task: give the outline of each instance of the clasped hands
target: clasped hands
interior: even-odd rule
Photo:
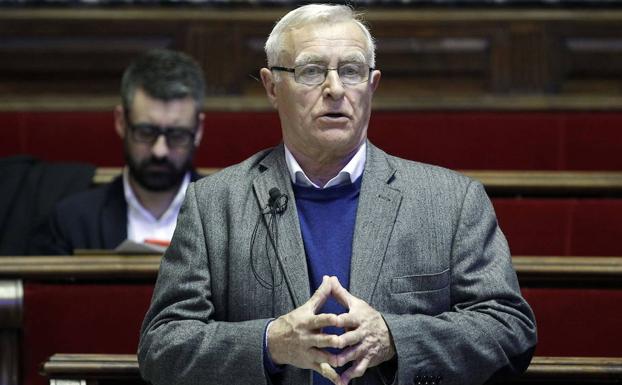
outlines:
[[[268,330],[268,351],[273,362],[277,364],[288,364],[301,368],[314,370],[327,378],[336,385],[347,385],[351,379],[362,376],[368,368],[376,366],[392,358],[395,354],[395,348],[385,322],[380,313],[364,301],[352,295],[341,285],[336,277],[324,276],[322,283],[308,301],[303,305],[273,321]],[[316,314],[330,296],[347,308],[349,312],[338,315],[334,314]],[[322,328],[331,326],[345,328],[345,333],[341,335],[326,334],[322,332]],[[351,361],[352,366],[340,375],[333,369],[342,366]],[[323,349],[332,348],[344,349],[338,354],[331,354]]]

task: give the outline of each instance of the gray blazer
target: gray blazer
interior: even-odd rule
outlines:
[[[396,346],[397,359],[369,370],[355,384],[383,384],[392,381],[396,384],[438,383],[467,385],[483,383],[492,376],[504,372],[520,372],[528,366],[536,341],[534,314],[521,296],[506,241],[497,223],[493,209],[481,184],[455,172],[390,156],[369,143],[357,214],[351,263],[350,292],[368,303],[383,314]],[[268,321],[301,305],[311,296],[306,258],[290,179],[282,146],[261,152],[241,163],[198,181],[189,187],[172,242],[162,261],[151,305],[142,327],[138,355],[141,373],[147,381],[158,384],[311,384],[311,372],[291,367],[270,379],[264,371],[262,347],[265,327]],[[276,217],[279,257],[284,275],[280,273],[276,258],[266,251],[267,226],[262,221],[255,236],[252,264],[250,249],[255,225],[269,199],[269,189],[276,187],[290,196],[288,208]],[[275,271],[275,289],[265,288],[255,274],[267,279]]]

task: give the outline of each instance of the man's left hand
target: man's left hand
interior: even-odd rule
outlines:
[[[351,379],[361,377],[369,367],[373,367],[391,359],[396,353],[394,344],[387,326],[381,314],[364,301],[350,294],[338,281],[335,277],[331,277],[335,282],[333,286],[333,294],[336,300],[350,310],[339,315],[339,326],[345,328],[346,332],[340,336],[340,345],[346,347],[337,357],[337,365],[342,366],[351,361],[353,365],[341,374],[341,384],[348,384]]]

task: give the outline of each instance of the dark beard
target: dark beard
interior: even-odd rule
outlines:
[[[164,158],[163,159],[151,157],[139,163],[135,162],[126,151],[126,159],[128,166],[130,175],[139,185],[147,190],[159,192],[172,190],[180,185],[187,171],[191,170],[191,153],[184,165],[178,169],[168,159]],[[164,167],[165,169],[156,171],[148,169],[152,166]]]

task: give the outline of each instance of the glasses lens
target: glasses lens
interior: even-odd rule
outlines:
[[[172,147],[184,147],[190,145],[194,137],[194,133],[188,130],[182,129],[169,129],[166,133],[166,137],[168,145]]]
[[[296,67],[294,73],[296,82],[308,85],[318,85],[324,83],[328,71],[332,70],[325,66],[317,64],[309,64]],[[368,80],[369,72],[369,67],[363,63],[346,63],[339,66],[337,69],[338,74],[343,84],[348,84],[350,85],[362,83]]]
[[[135,141],[146,143],[151,143],[155,141],[159,135],[161,131],[157,127],[150,125],[145,125],[141,124],[132,126],[133,137]]]
[[[341,80],[344,84],[358,84],[363,82],[367,80],[369,73],[369,67],[362,63],[345,63],[347,64],[340,65],[338,69],[338,73]]]
[[[323,83],[325,78],[326,72],[326,67],[321,65],[315,64],[309,64],[295,67],[294,75],[297,82],[309,85],[315,85]]]

